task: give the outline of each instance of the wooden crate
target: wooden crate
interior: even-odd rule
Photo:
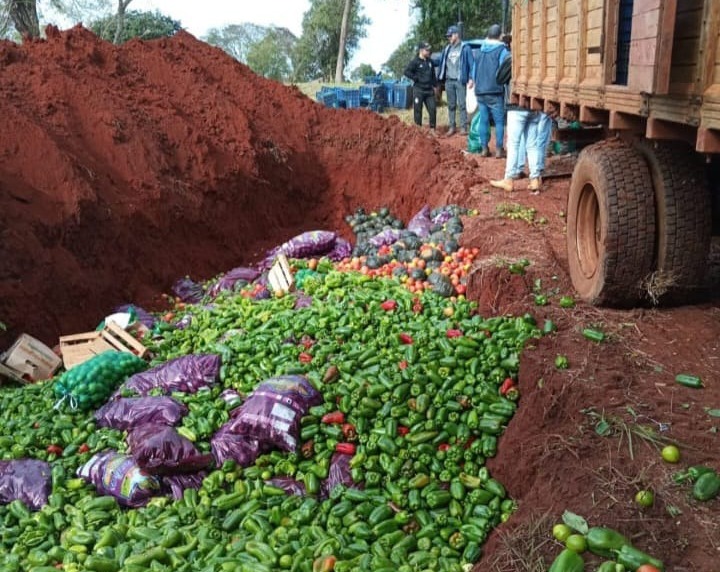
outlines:
[[[140,342],[116,324],[109,321],[102,330],[65,336],[60,337],[60,347],[65,369],[69,370],[99,354],[108,351],[117,351],[131,353],[141,358],[147,357],[149,350]]]
[[[294,278],[290,269],[288,261],[285,255],[279,254],[269,272],[268,277],[268,283],[273,292],[281,292],[286,293],[294,290]]]
[[[3,367],[3,373],[8,377],[13,377],[9,374],[14,373],[13,379],[37,381],[50,378],[60,366],[62,361],[53,351],[40,341],[27,334],[22,334],[9,349],[0,357]]]

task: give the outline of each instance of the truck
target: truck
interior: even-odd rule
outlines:
[[[713,233],[718,227],[718,177],[720,158],[720,0],[512,0],[512,80],[510,97],[512,102],[586,127],[584,136],[593,138],[577,158],[570,183],[567,212],[567,246],[569,274],[579,297],[592,304],[627,307],[647,301],[681,303],[702,285]]]

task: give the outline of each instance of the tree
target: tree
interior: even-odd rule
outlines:
[[[384,64],[383,69],[387,74],[397,79],[402,78],[403,72],[407,65],[416,54],[416,47],[419,42],[416,37],[409,35],[405,40],[391,55],[386,63]]]
[[[172,36],[181,29],[181,23],[172,19],[168,16],[162,14],[157,11],[153,12],[130,11],[125,14],[123,30],[118,38],[118,20],[115,14],[94,21],[89,24],[89,28],[100,37],[106,40],[111,40],[115,43],[122,43],[134,38],[146,40]]]
[[[215,28],[210,29],[204,41],[211,45],[218,47],[239,61],[246,63],[250,49],[255,44],[263,40],[268,33],[269,28],[249,23],[235,25],[228,25],[221,29]]]
[[[353,70],[350,77],[354,81],[362,81],[366,77],[372,76],[376,76],[377,74],[372,65],[365,63],[361,64]]]
[[[445,32],[448,26],[462,21],[465,38],[473,38],[484,37],[489,26],[496,23],[501,25],[502,15],[502,0],[414,0],[413,6],[418,12],[419,16],[417,24],[414,30],[414,34],[418,39],[427,40],[437,47],[446,43]]]
[[[256,73],[270,79],[281,81],[288,81],[292,73],[292,67],[291,54],[297,39],[290,31],[284,28],[270,28],[263,39],[251,45],[248,51],[246,63]]]
[[[294,55],[294,73],[296,81],[304,81],[321,78],[328,79],[332,78],[337,65],[342,17],[346,0],[311,0],[310,9],[304,14],[302,35],[298,42]],[[353,2],[349,14],[344,58],[347,61],[357,47],[360,39],[366,35],[366,28],[370,21],[362,12],[358,2]]]
[[[343,77],[345,59],[345,51],[347,36],[348,23],[352,6],[352,0],[345,0],[341,24],[339,43],[335,75],[335,83],[342,83]]]
[[[22,37],[36,38],[40,36],[39,20],[36,0],[8,0],[7,5],[8,12],[15,28]]]
[[[121,43],[122,38],[125,24],[125,19],[127,6],[133,1],[131,0],[118,0],[116,16],[117,22],[116,21],[115,32],[113,43],[117,45],[117,44]]]

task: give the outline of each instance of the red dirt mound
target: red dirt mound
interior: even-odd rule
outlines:
[[[0,42],[0,113],[5,120],[0,156],[0,317],[12,330],[1,342],[23,329],[53,344],[58,334],[89,328],[115,304],[130,301],[147,304],[186,271],[201,279],[257,258],[262,251],[301,231],[316,228],[348,230],[341,217],[356,207],[387,205],[405,219],[425,202],[437,204],[447,192],[467,190],[475,176],[461,154],[397,120],[385,120],[373,113],[326,109],[297,90],[259,77],[224,53],[183,32],[170,39],[113,46],[79,26],[69,31],[47,30],[47,40],[22,44]]]

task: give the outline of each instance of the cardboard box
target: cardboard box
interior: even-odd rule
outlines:
[[[285,293],[292,291],[294,288],[294,278],[290,269],[288,261],[285,255],[279,254],[269,272],[268,277],[268,282],[271,289],[275,292],[281,291]]]
[[[147,357],[149,350],[140,342],[130,334],[113,322],[108,322],[102,330],[64,336],[60,337],[60,348],[65,369],[69,370],[99,354],[108,351],[120,351],[134,354],[141,358]]]
[[[0,361],[7,368],[11,370],[21,379],[37,381],[50,378],[62,364],[62,360],[53,351],[40,341],[27,334],[22,334],[10,348],[7,352],[0,356]]]

